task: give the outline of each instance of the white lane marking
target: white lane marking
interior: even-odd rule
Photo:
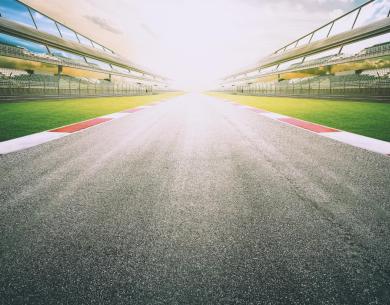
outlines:
[[[257,113],[260,115],[268,117],[272,119],[288,118],[289,118],[291,117],[287,116],[281,114],[269,112],[265,113]]]
[[[329,132],[321,133],[323,136],[351,145],[368,150],[384,154],[390,154],[390,142],[379,140],[348,132],[341,131],[339,132]]]
[[[69,135],[69,133],[55,132],[48,132],[47,131],[38,133],[2,142],[0,142],[0,154],[5,154],[17,151],[35,146],[41,144]]]
[[[116,119],[124,117],[130,114],[131,113],[117,112],[119,113],[114,113],[98,117],[101,118],[107,118]]]

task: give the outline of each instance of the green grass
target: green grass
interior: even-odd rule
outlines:
[[[27,101],[0,103],[0,141],[4,141],[10,139],[50,129],[112,113],[127,109],[133,108],[160,100],[178,95],[178,93],[168,93],[163,94],[144,96],[119,97],[85,98],[58,100]]]
[[[234,95],[219,93],[210,93],[210,95],[234,101],[243,104],[305,120],[316,123],[366,136],[388,141],[390,141],[390,103],[381,103],[370,101],[321,100],[317,99],[273,97],[261,97]]]

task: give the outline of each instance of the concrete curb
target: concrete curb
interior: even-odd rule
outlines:
[[[300,128],[337,141],[370,151],[390,156],[390,142],[380,140],[360,135],[340,130],[326,126],[310,122],[280,114],[267,111],[266,110],[244,105],[230,100],[221,100],[237,106],[238,106],[242,109],[250,110],[260,115],[283,123],[292,126]]]

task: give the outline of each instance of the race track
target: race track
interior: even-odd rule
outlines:
[[[204,95],[185,95],[145,110],[33,148],[0,156],[0,304],[214,304],[390,304],[390,158],[331,140],[307,131],[266,118],[255,113]]]

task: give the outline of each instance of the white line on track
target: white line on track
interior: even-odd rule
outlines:
[[[130,113],[118,112],[119,113],[114,113],[98,117],[101,118],[107,118],[116,119],[124,117],[130,115]]]
[[[352,145],[357,147],[387,155],[390,154],[390,143],[385,141],[379,140],[348,132],[342,131],[337,132],[330,132],[320,133],[324,136],[344,143]]]
[[[2,142],[0,142],[0,154],[6,154],[12,152],[17,151],[35,146],[44,143],[57,139],[61,138],[68,135],[68,133],[56,132],[51,132],[46,131],[37,133]]]
[[[270,118],[273,119],[288,118],[290,117],[281,114],[269,112],[266,113],[259,113],[259,115],[265,116]]]

